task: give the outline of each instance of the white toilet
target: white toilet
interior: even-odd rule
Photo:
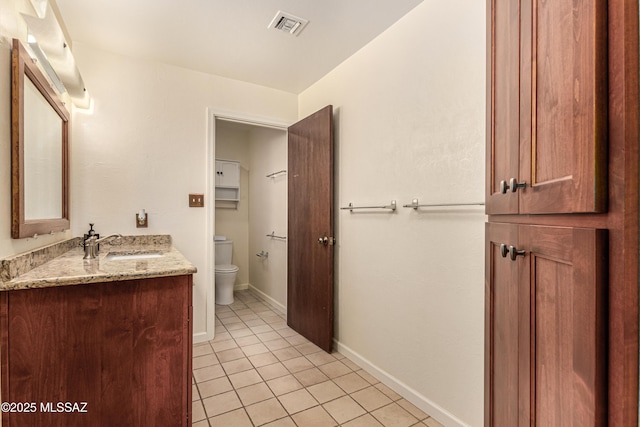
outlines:
[[[234,302],[233,291],[236,278],[239,268],[232,264],[232,258],[233,242],[229,240],[216,240],[220,238],[217,235],[215,243],[215,304],[224,305],[229,305]]]

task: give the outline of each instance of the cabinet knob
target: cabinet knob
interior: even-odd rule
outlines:
[[[519,183],[516,178],[511,178],[508,184],[506,180],[501,180],[500,183],[500,192],[505,195],[508,191],[515,192],[520,188],[526,188],[526,182]]]
[[[500,253],[503,258],[506,258],[509,253],[509,250],[507,245],[505,244],[501,244],[500,247]]]
[[[515,192],[520,188],[526,188],[526,182],[518,183],[517,179],[515,178],[511,178],[509,184],[509,188],[511,192]]]
[[[501,180],[500,183],[500,191],[502,194],[506,194],[508,189],[507,181],[505,180]]]
[[[527,253],[526,252],[525,250],[518,250],[513,246],[509,246],[509,254],[512,261],[515,261],[518,256],[523,256]]]

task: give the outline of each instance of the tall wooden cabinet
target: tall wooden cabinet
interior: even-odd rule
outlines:
[[[486,229],[485,304],[485,426],[638,426],[638,4],[622,0],[487,0],[488,29],[486,210],[489,217]]]

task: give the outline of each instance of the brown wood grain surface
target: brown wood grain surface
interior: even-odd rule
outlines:
[[[320,244],[318,239],[334,237],[333,222],[333,107],[328,106],[290,127],[288,133],[288,232],[287,321],[289,326],[329,353],[333,345],[333,244]]]
[[[485,426],[599,426],[607,424],[607,302],[606,298],[607,262],[607,230],[495,223],[487,223],[486,264],[485,397]],[[524,252],[514,260],[508,255],[503,257],[500,250],[502,243]]]
[[[524,168],[535,172],[537,179],[549,180],[549,184],[576,181],[565,190],[526,202],[534,212],[547,212],[543,214],[525,214],[521,203],[519,210],[503,216],[504,210],[493,210],[487,196],[487,210],[490,222],[557,227],[607,229],[609,243],[598,256],[606,259],[604,270],[597,272],[604,276],[603,298],[607,303],[605,326],[607,331],[607,345],[598,350],[598,357],[605,353],[607,360],[606,379],[599,377],[594,383],[605,382],[607,406],[604,410],[596,406],[592,408],[595,419],[606,413],[601,425],[633,427],[638,426],[638,237],[639,201],[638,104],[638,1],[624,0],[576,2],[543,2],[531,0],[515,1],[521,5],[521,52],[531,49],[532,54],[521,55],[521,69],[532,71],[521,75],[521,89],[537,96],[536,102],[525,102],[526,93],[521,93],[520,122],[521,137],[531,135],[532,145],[529,151],[534,162]],[[585,207],[591,204],[595,206],[594,213],[566,214],[568,205]],[[492,8],[499,0],[487,0],[489,34],[495,34]],[[547,262],[544,271],[549,274],[557,267],[554,277],[560,277],[560,265]],[[561,157],[573,163],[571,174],[560,164]],[[537,141],[544,135],[546,139],[565,134],[553,144]],[[577,141],[596,141],[585,153]],[[487,149],[487,173],[492,169],[492,151]],[[591,195],[576,190],[586,183]],[[560,394],[550,387],[546,394],[558,398]],[[568,38],[566,45],[547,38]],[[492,123],[493,110],[488,108],[487,123]],[[573,79],[573,99],[569,100],[570,80]],[[556,120],[564,114],[566,129]],[[597,160],[604,157],[607,165],[603,168]],[[527,156],[521,145],[521,160]],[[488,74],[488,92],[492,90],[490,79]],[[542,121],[537,121],[538,116],[546,116]],[[593,402],[601,402],[598,394]],[[606,209],[601,209],[602,197]],[[545,158],[553,161],[545,165]],[[575,199],[567,204],[567,197]],[[576,212],[589,212],[581,208]]]
[[[3,378],[2,390],[4,402],[34,402],[38,409],[33,413],[3,413],[3,426],[186,426],[191,404],[191,328],[190,324],[191,294],[191,276],[170,277],[95,284],[2,292],[2,356]],[[52,404],[54,409],[60,404],[86,402],[86,412],[46,411],[41,405]]]
[[[492,160],[487,164],[486,179],[486,209],[488,213],[518,213],[518,194],[502,194],[500,190],[500,182],[518,176],[519,146],[517,142],[519,137],[520,73],[520,48],[519,44],[520,20],[520,10],[518,2],[511,1],[487,0],[488,12],[487,27],[488,31],[487,50],[487,118],[486,157]]]

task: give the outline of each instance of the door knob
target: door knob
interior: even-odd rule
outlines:
[[[329,237],[326,236],[318,238],[318,244],[321,244],[325,246],[330,245],[335,245],[336,239],[333,237]]]
[[[525,250],[518,250],[513,246],[509,246],[509,254],[512,261],[515,261],[518,255],[519,256],[523,256],[527,253],[526,252]]]

